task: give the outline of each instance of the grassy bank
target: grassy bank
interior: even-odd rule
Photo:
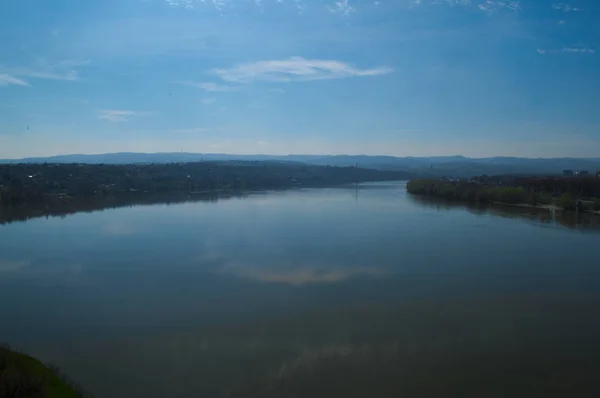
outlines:
[[[78,391],[79,389],[73,382],[69,380],[56,368],[49,367],[34,358],[14,351],[5,345],[0,348],[0,397],[5,398],[76,398],[88,396],[83,393]]]

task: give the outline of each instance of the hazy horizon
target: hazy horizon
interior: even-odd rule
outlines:
[[[102,3],[60,0],[51,3],[35,0],[24,2],[6,2],[0,5],[0,34],[6,37],[0,69],[0,158],[40,157],[76,153],[147,152],[215,152],[243,154],[327,154],[358,153],[399,156],[446,156],[458,153],[471,157],[511,156],[520,157],[595,157],[600,153],[600,98],[599,3],[591,0],[221,0],[109,0]]]
[[[218,152],[190,152],[186,151],[172,152],[167,151],[147,152],[140,152],[121,151],[117,152],[78,153],[68,153],[45,156],[11,157],[0,158],[0,160],[17,160],[26,159],[63,157],[76,156],[93,156],[116,155],[194,155],[244,157],[299,157],[303,156],[310,157],[312,156],[317,157],[345,156],[350,157],[392,157],[400,159],[407,158],[454,158],[475,159],[508,158],[534,160],[573,159],[579,159],[583,160],[587,159],[596,160],[600,160],[600,156],[582,157],[561,156],[541,157],[513,156],[497,155],[477,157],[473,156],[467,156],[460,154],[436,155],[410,156],[412,155],[401,156],[378,154],[354,153],[280,153],[273,154],[261,153],[240,153]]]

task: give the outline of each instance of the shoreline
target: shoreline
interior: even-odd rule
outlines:
[[[502,202],[492,201],[494,202],[488,202],[493,205],[498,205],[516,207],[528,208],[537,209],[543,209],[551,211],[565,211],[565,210],[556,205],[549,204],[547,205],[535,205],[524,203],[518,203],[514,204]]]
[[[513,204],[501,202],[493,201],[495,202],[487,202],[492,205],[497,205],[515,207],[534,209],[539,209],[553,211],[571,213],[578,213],[575,211],[565,210],[559,206],[551,204],[545,205],[533,205],[525,203],[519,203]],[[591,215],[600,216],[600,211],[594,210],[586,210],[579,213],[584,214]]]
[[[320,189],[353,187],[357,183],[310,184],[258,189],[219,189],[187,192],[183,191],[175,191],[159,193],[147,192],[120,192],[108,195],[82,196],[73,196],[45,195],[42,200],[30,201],[14,204],[0,204],[0,226],[16,222],[20,222],[43,217],[63,217],[79,213],[87,213],[133,206],[148,206],[166,204],[176,204],[196,202],[215,202],[274,192],[292,191],[299,189]],[[395,180],[370,180],[357,182],[358,184],[378,182],[397,181]]]
[[[554,204],[536,205],[525,203],[509,203],[497,201],[475,201],[456,199],[448,199],[443,197],[407,192],[410,195],[420,198],[430,199],[469,206],[483,206],[506,207],[526,209],[545,210],[552,212],[552,211],[561,213],[572,214],[579,214],[591,216],[600,216],[600,211],[594,210],[588,210],[577,213],[576,211],[566,210]]]
[[[599,184],[576,188],[568,186],[561,190],[554,185],[533,184],[526,181],[513,181],[511,185],[507,183],[500,185],[496,184],[486,185],[469,181],[450,181],[442,179],[423,178],[409,181],[407,185],[407,192],[413,195],[447,200],[470,205],[495,205],[526,209],[547,210],[551,212],[555,212],[579,214],[600,215],[600,180]],[[558,194],[562,194],[559,199]]]

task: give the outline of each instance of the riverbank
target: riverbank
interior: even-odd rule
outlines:
[[[524,208],[539,209],[553,211],[559,211],[564,210],[559,207],[560,206],[549,204],[551,205],[536,205],[524,203],[517,203],[515,204],[499,202],[492,202],[490,203],[494,205],[507,206],[511,206]]]
[[[63,217],[82,212],[89,213],[103,210],[137,206],[164,205],[178,204],[189,202],[215,202],[232,198],[239,198],[257,191],[241,192],[231,192],[219,191],[221,192],[185,193],[176,192],[164,194],[150,193],[125,193],[114,195],[83,197],[63,197],[52,200],[31,202],[0,206],[0,225],[44,217]]]
[[[409,178],[408,173],[348,167],[315,166],[291,162],[268,162],[202,162],[192,163],[158,164],[107,165],[99,164],[32,164],[0,165],[0,205],[11,205],[49,202],[75,198],[112,197],[132,195],[189,195],[213,193],[282,189],[297,187],[329,187],[358,182],[402,180]]]
[[[571,211],[594,214],[600,214],[600,199],[590,200],[582,200],[568,192],[563,192],[560,197],[555,197],[555,192],[550,192],[535,190],[528,190],[521,186],[488,186],[482,185],[477,180],[471,181],[455,181],[439,179],[416,179],[408,182],[407,189],[410,194],[471,203],[487,203],[501,205],[540,209],[546,209],[552,211]]]

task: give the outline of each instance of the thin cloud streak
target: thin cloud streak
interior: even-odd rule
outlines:
[[[10,75],[6,74],[0,74],[0,87],[11,85],[30,86],[30,84],[25,81]]]
[[[568,47],[570,48],[564,48],[560,50],[560,52],[573,53],[585,53],[594,54],[595,52],[595,50],[594,49],[586,48]]]
[[[393,70],[388,67],[379,67],[371,69],[359,69],[341,61],[331,60],[323,60],[307,59],[300,57],[294,57],[284,60],[279,60],[261,61],[238,65],[231,68],[223,69],[216,69],[212,71],[224,81],[240,83],[250,83],[256,81],[279,82],[304,81],[347,78],[351,77],[374,76],[391,73]]]
[[[126,122],[131,120],[131,118],[150,115],[150,112],[143,112],[128,110],[101,110],[97,118],[113,122]]]
[[[10,75],[14,78],[16,77],[20,78],[24,77],[26,78],[41,79],[70,81],[77,81],[81,80],[77,68],[89,64],[89,61],[65,60],[52,64],[41,63],[43,64],[32,67],[3,68],[2,71],[6,75]],[[23,81],[25,80],[17,79]]]
[[[595,54],[596,51],[593,49],[585,47],[566,47],[564,48],[551,50],[543,49],[540,48],[536,49],[536,52],[541,55],[549,54],[564,53],[568,53],[591,54]]]
[[[565,3],[557,3],[552,5],[552,9],[557,10],[559,10],[567,13],[570,12],[574,12],[581,11],[581,9],[570,5]]]
[[[169,130],[170,133],[177,134],[194,134],[199,133],[212,132],[219,131],[219,129],[217,128],[195,127],[197,128],[177,129],[173,129]]]
[[[521,0],[485,0],[481,1],[463,0],[432,0],[430,4],[446,4],[452,6],[474,7],[484,12],[489,15],[492,15],[503,10],[507,10],[516,12],[521,10]],[[420,0],[413,0],[413,4],[420,5],[424,2]]]
[[[166,0],[166,3],[172,6],[176,7],[180,7],[188,9],[194,9],[195,7],[195,1],[193,0]]]
[[[233,86],[227,85],[211,82],[205,82],[183,81],[174,81],[173,83],[189,86],[204,90],[210,92],[222,92],[235,91],[239,89]]]

